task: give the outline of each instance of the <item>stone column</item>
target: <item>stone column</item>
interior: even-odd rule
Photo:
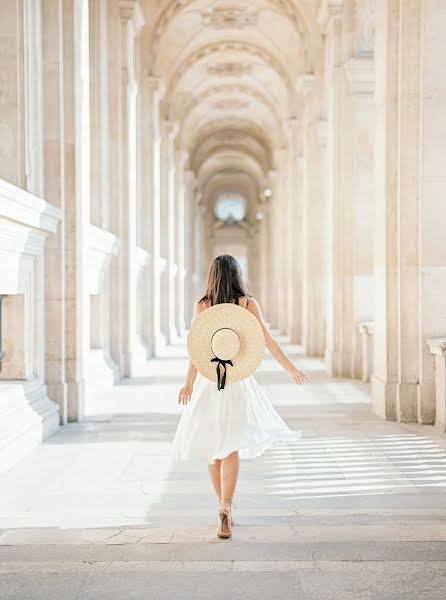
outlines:
[[[206,271],[207,265],[205,264],[203,254],[205,249],[204,236],[204,221],[206,208],[203,201],[202,192],[198,191],[196,194],[194,205],[194,295],[195,301],[201,297],[205,284]]]
[[[277,162],[279,174],[279,195],[276,199],[278,206],[278,214],[276,214],[277,224],[275,242],[278,246],[277,267],[278,272],[277,303],[280,308],[277,315],[277,326],[282,334],[288,334],[288,307],[290,303],[289,293],[290,294],[291,283],[288,278],[289,274],[289,267],[288,240],[292,229],[288,221],[288,203],[290,202],[288,186],[289,176],[289,146],[284,146],[277,151]]]
[[[352,101],[351,126],[353,133],[352,187],[354,218],[354,235],[353,244],[354,318],[356,329],[356,340],[354,348],[353,369],[352,375],[357,378],[361,377],[362,369],[362,346],[357,327],[358,323],[373,320],[373,146],[374,124],[374,68],[373,53],[364,52],[349,59],[344,66],[349,82]]]
[[[121,344],[119,362],[122,374],[126,376],[132,376],[133,361],[137,343],[136,328],[136,285],[137,277],[136,250],[137,238],[136,215],[136,112],[137,84],[135,68],[136,55],[135,50],[136,38],[144,22],[141,9],[137,0],[119,0],[120,34],[119,60],[121,80],[119,94],[118,132],[119,138],[118,152],[119,164],[119,172],[118,176],[120,199],[120,218],[119,226],[120,248],[119,262],[120,274],[120,306],[122,318]]]
[[[270,283],[268,299],[269,319],[271,324],[274,328],[278,327],[279,301],[279,289],[280,283],[279,266],[281,258],[280,246],[276,244],[279,235],[280,213],[280,199],[281,195],[280,188],[280,178],[277,170],[271,170],[268,175],[269,184],[272,191],[269,207],[268,232],[268,245],[270,249],[275,248],[274,252],[270,251],[268,257],[268,268],[270,275]],[[277,165],[277,155],[275,162]]]
[[[143,214],[147,215],[147,246],[150,256],[150,266],[146,292],[148,299],[148,305],[145,336],[148,341],[150,355],[155,357],[166,342],[161,332],[161,184],[160,180],[161,158],[161,137],[159,107],[165,88],[164,83],[160,79],[149,76],[144,79],[141,106],[142,125],[141,140],[141,193],[147,189],[141,200],[143,207]]]
[[[435,336],[434,328],[424,329],[427,313],[434,314],[435,302],[424,305],[421,291],[423,238],[418,224],[427,222],[423,219],[423,199],[418,180],[420,157],[431,156],[420,143],[420,71],[421,67],[420,26],[421,20],[420,3],[416,0],[403,3],[393,0],[386,3],[376,3],[376,85],[375,184],[375,229],[374,266],[375,312],[373,374],[371,379],[373,409],[378,414],[390,420],[434,422],[434,382],[432,356],[427,359],[428,371],[422,385],[423,376],[420,367],[422,341],[420,337],[425,331]],[[441,247],[441,228],[439,224],[437,229],[429,232],[429,238]],[[440,212],[436,212],[430,224],[441,222]],[[444,140],[436,149],[437,153],[444,148]],[[420,401],[425,390],[427,401]],[[444,261],[436,252],[435,265],[438,258]],[[435,131],[435,124],[429,131]]]
[[[326,95],[328,134],[328,157],[327,199],[328,233],[327,255],[326,338],[326,348],[325,352],[327,371],[330,375],[352,378],[355,374],[354,366],[357,336],[355,319],[354,258],[355,216],[354,195],[352,171],[353,157],[353,147],[352,98],[344,67],[345,51],[350,34],[348,18],[344,32],[342,21],[342,3],[328,3],[326,19],[324,23],[326,35]]]
[[[177,243],[175,249],[175,254],[177,270],[175,301],[175,327],[179,337],[184,337],[185,333],[185,278],[186,274],[185,265],[185,236],[186,222],[185,199],[185,165],[188,158],[188,153],[182,150],[178,150],[175,154],[175,221],[177,236]]]
[[[174,343],[178,336],[175,324],[175,282],[178,268],[175,262],[175,247],[176,241],[175,218],[175,167],[174,144],[178,129],[177,125],[169,121],[163,121],[162,126],[161,151],[162,155],[161,174],[161,249],[163,257],[166,261],[166,268],[162,278],[162,309],[161,313],[162,331],[166,338],[167,343]]]
[[[96,226],[107,230],[109,226],[109,179],[110,175],[109,162],[109,93],[108,60],[109,36],[107,19],[108,15],[107,3],[103,0],[91,0],[89,4],[90,34],[90,120],[91,127],[90,144],[91,171],[90,169],[91,223]]]
[[[302,260],[303,256],[302,219],[303,202],[301,168],[300,162],[302,143],[302,122],[296,117],[288,119],[289,150],[288,155],[289,164],[288,168],[287,207],[287,280],[289,289],[288,300],[287,331],[291,342],[300,343],[302,335]]]
[[[320,121],[321,103],[321,82],[315,75],[305,75],[298,82],[298,89],[302,92],[304,99],[303,134],[303,204],[302,225],[303,285],[302,328],[302,345],[305,353],[309,355],[323,355],[325,338],[324,277],[326,219],[324,185],[322,174],[325,170],[326,123]]]
[[[443,432],[446,432],[446,337],[436,337],[434,338],[427,338],[426,342],[431,354],[435,356],[435,426]]]
[[[90,344],[89,335],[88,252],[90,209],[89,36],[88,0],[59,4],[55,14],[54,2],[44,0],[42,4],[42,16],[45,23],[43,42],[43,61],[46,83],[44,90],[45,132],[45,193],[47,198],[62,209],[62,224],[58,234],[49,238],[46,256],[46,338],[47,344],[46,379],[50,396],[60,405],[61,423],[78,420],[84,413],[84,377]]]
[[[1,5],[0,36],[1,51],[0,60],[1,85],[0,108],[0,173],[2,178],[11,183],[38,195],[42,195],[43,190],[42,131],[42,90],[41,15],[39,3],[4,0]]]
[[[406,25],[411,36],[407,43],[405,72],[415,80],[416,73],[412,72],[411,57],[417,39],[421,39],[420,59],[421,63],[420,98],[421,116],[420,120],[419,153],[420,178],[417,192],[413,191],[413,216],[419,210],[418,221],[405,228],[404,239],[407,258],[404,273],[413,258],[413,243],[407,243],[408,239],[413,240],[415,230],[418,224],[420,261],[417,279],[420,287],[419,335],[418,352],[420,369],[417,414],[420,423],[433,423],[443,428],[444,404],[440,414],[436,417],[435,366],[426,339],[432,337],[444,336],[446,332],[446,312],[445,308],[446,288],[445,204],[446,190],[446,175],[444,165],[446,149],[446,65],[444,59],[445,52],[446,14],[445,7],[432,2],[422,2],[413,6],[411,1],[408,11]],[[408,294],[412,293],[414,281],[406,281],[401,293],[402,302],[406,303]],[[419,4],[421,13],[417,22],[422,30],[419,36],[412,22],[418,15],[417,10]],[[405,143],[404,151],[417,148],[412,140]],[[405,204],[406,189],[401,189],[400,205]],[[407,89],[407,102],[411,99],[414,82]],[[408,109],[406,118],[411,121],[412,115]],[[407,167],[408,178],[411,173]]]
[[[194,302],[198,299],[195,288],[198,275],[196,268],[194,250],[196,241],[195,238],[195,218],[196,204],[195,197],[197,182],[194,172],[191,170],[186,170],[185,175],[185,270],[186,274],[185,287],[185,320],[186,328],[188,328],[192,319]]]

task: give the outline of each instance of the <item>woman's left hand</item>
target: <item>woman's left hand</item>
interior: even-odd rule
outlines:
[[[178,396],[178,403],[184,405],[190,402],[193,389],[193,384],[186,382],[182,388],[180,390]]]

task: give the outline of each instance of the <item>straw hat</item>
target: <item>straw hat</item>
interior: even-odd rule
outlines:
[[[217,389],[224,389],[226,383],[233,383],[244,379],[256,370],[264,356],[265,341],[262,326],[255,316],[245,308],[233,303],[221,303],[208,308],[197,315],[192,322],[188,333],[187,344],[189,355],[192,363],[201,374],[209,380],[217,382]]]

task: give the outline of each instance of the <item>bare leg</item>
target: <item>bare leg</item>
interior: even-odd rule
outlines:
[[[221,482],[222,500],[228,502],[232,502],[233,496],[235,492],[239,470],[239,454],[237,450],[221,460]]]
[[[208,464],[208,469],[211,480],[213,486],[218,499],[220,502],[221,496],[221,465],[222,461],[217,458],[214,464]]]

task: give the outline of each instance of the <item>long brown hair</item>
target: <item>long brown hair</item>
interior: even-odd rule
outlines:
[[[246,296],[250,296],[247,286],[244,281],[239,263],[233,256],[225,254],[219,256],[214,259],[209,269],[205,294],[200,298],[199,303],[204,302],[208,302],[212,305],[223,303],[228,303],[235,299],[236,303],[240,297]]]

